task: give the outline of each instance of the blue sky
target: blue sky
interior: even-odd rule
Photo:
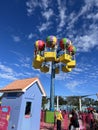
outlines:
[[[48,36],[53,35],[60,39],[65,37],[70,39],[77,48],[76,59],[77,65],[76,63],[76,68],[74,68],[72,72],[68,73],[59,72],[61,73],[55,76],[55,95],[67,96],[72,95],[79,95],[96,94],[98,91],[98,0],[39,0],[6,0],[8,1],[2,0],[0,3],[0,89],[15,80],[20,79],[29,78],[38,76],[48,96],[50,95],[50,73],[46,74],[34,69],[32,66],[32,62],[34,54],[34,44],[36,40],[40,39],[45,41]],[[96,99],[96,95],[92,97]]]

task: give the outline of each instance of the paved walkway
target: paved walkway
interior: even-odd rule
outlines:
[[[41,122],[41,126],[40,130],[56,130],[56,124],[51,124],[43,122]],[[68,130],[69,122],[68,115],[65,115],[62,123],[62,130]],[[83,120],[79,120],[80,128],[80,130],[88,130],[86,128],[86,124],[81,121]]]

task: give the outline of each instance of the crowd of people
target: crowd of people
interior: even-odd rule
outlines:
[[[56,116],[57,130],[63,130],[61,129],[62,121],[65,121],[67,120],[64,120],[64,116],[67,114],[68,116],[69,121],[68,130],[98,130],[98,112],[97,114],[96,110],[91,110],[86,112],[82,112],[76,111],[74,108],[71,112],[67,113],[66,113],[66,111],[59,111],[57,115]],[[81,124],[82,122],[82,126]]]

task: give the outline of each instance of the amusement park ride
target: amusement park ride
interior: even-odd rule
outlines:
[[[54,111],[54,84],[55,74],[59,74],[60,72],[60,70],[65,73],[70,72],[71,72],[74,67],[76,66],[76,62],[75,57],[76,49],[73,45],[71,41],[67,38],[63,38],[58,42],[57,38],[54,36],[49,36],[47,37],[45,42],[42,40],[37,40],[35,43],[35,48],[34,55],[33,66],[35,69],[39,69],[40,71],[44,73],[48,73],[49,71],[49,67],[50,69],[51,68],[51,82],[50,95],[50,110],[53,111]],[[52,67],[50,67],[50,64],[51,62],[51,66]]]

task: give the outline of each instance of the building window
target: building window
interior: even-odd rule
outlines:
[[[23,94],[20,92],[10,92],[8,93],[4,93],[4,95],[2,96],[9,98],[16,98],[21,96]]]
[[[31,115],[30,116],[31,112],[31,106],[32,102],[26,102],[25,115],[26,118],[29,118]]]

